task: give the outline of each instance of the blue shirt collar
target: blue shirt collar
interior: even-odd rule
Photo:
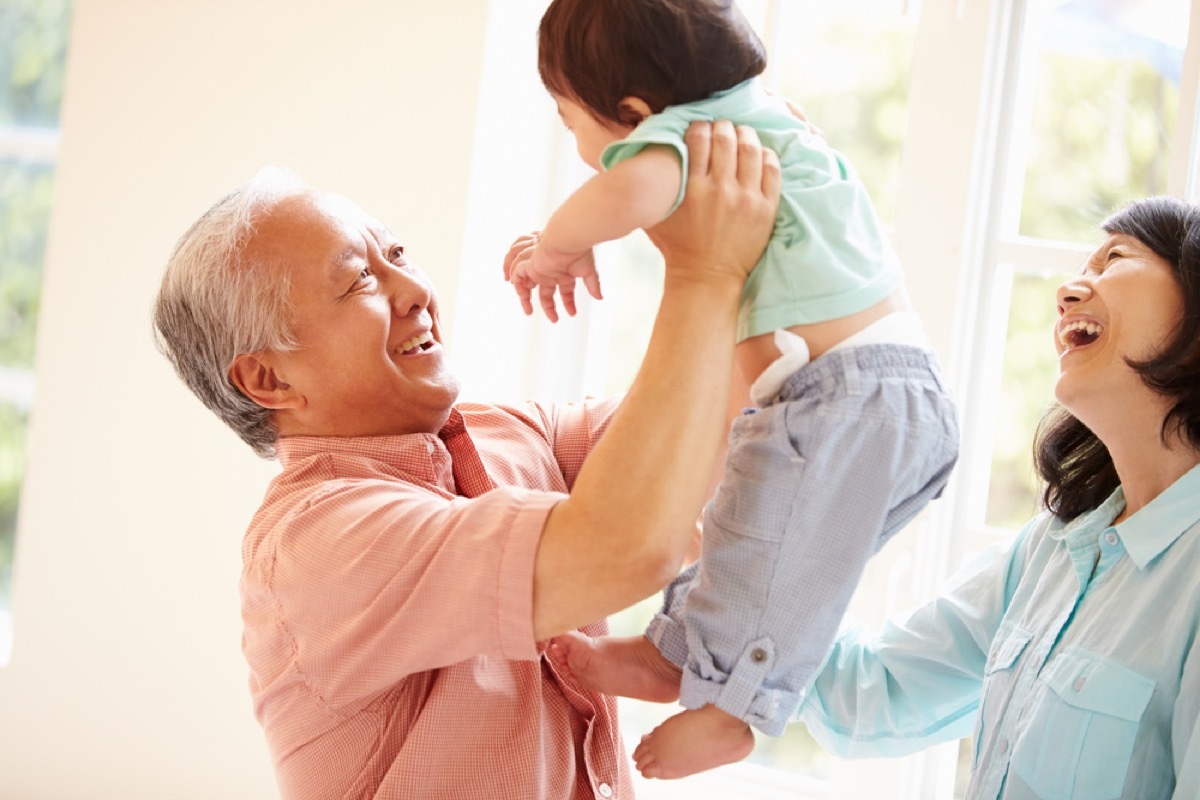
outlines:
[[[1144,569],[1155,558],[1167,549],[1186,531],[1200,520],[1200,508],[1195,500],[1200,493],[1200,464],[1187,472],[1147,505],[1129,518],[1116,526],[1125,548],[1139,569]]]
[[[1121,539],[1124,547],[1137,567],[1143,570],[1155,558],[1163,552],[1187,530],[1200,521],[1200,508],[1194,500],[1200,492],[1200,464],[1187,472],[1146,506],[1118,525],[1112,526],[1112,522],[1124,509],[1126,504],[1123,490],[1120,486],[1097,508],[1065,523],[1061,523],[1061,528],[1048,532],[1053,538],[1066,540],[1067,546],[1082,545],[1084,539],[1093,539],[1108,527],[1114,527]]]

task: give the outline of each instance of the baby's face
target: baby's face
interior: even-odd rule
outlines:
[[[600,155],[608,145],[625,137],[634,128],[619,123],[598,119],[584,106],[571,98],[553,94],[561,120],[575,138],[578,152],[583,161],[594,169],[600,170]]]

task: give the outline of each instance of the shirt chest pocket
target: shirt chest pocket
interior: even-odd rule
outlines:
[[[1011,768],[1042,800],[1107,800],[1121,796],[1140,721],[1155,689],[1154,681],[1123,666],[1083,650],[1069,648],[1051,661],[1041,676],[1044,686],[1031,710],[1025,734],[1014,751]]]
[[[999,628],[984,668],[983,705],[976,722],[972,767],[977,767],[985,728],[999,725],[999,719],[1008,703],[1013,677],[1013,667],[1032,639],[1032,633],[1006,620]]]

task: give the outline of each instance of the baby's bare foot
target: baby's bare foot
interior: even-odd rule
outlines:
[[[652,643],[643,636],[591,638],[579,632],[570,632],[554,638],[547,650],[548,655],[561,668],[568,672],[582,685],[595,691],[654,702],[671,702],[678,699],[681,671],[662,656]]]
[[[636,767],[644,777],[667,779],[680,778],[743,759],[753,750],[754,738],[748,724],[710,704],[698,709],[689,709],[669,718],[642,739],[633,754]]]

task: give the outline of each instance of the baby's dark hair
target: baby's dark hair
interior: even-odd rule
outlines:
[[[538,68],[543,83],[550,92],[576,100],[599,119],[629,124],[640,122],[618,108],[621,100],[632,95],[645,101],[656,114],[667,106],[699,100],[758,75],[766,68],[766,56],[762,42],[732,0],[554,0],[541,19],[538,41]]]

